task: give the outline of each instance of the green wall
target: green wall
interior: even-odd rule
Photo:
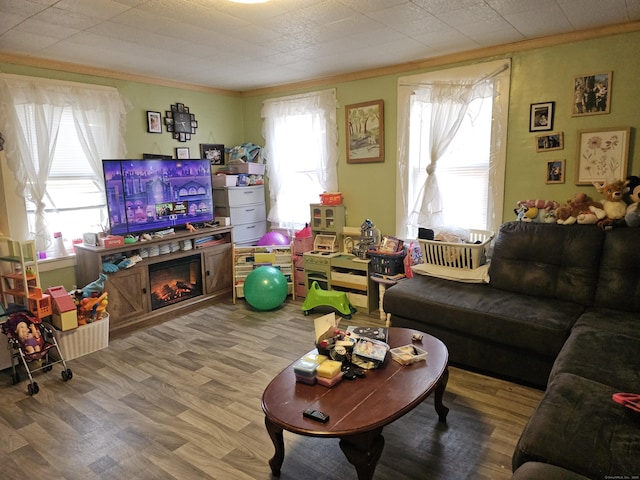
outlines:
[[[640,42],[640,31],[542,48],[482,60],[512,57],[511,92],[508,129],[504,214],[504,221],[516,219],[513,210],[518,200],[531,199],[555,200],[562,203],[579,191],[585,191],[595,199],[601,198],[592,186],[575,186],[575,167],[577,136],[579,130],[608,127],[632,126],[628,174],[640,175],[640,153],[635,151],[635,129],[640,122],[637,112],[637,101],[639,94],[640,63],[636,49]],[[339,190],[343,193],[348,212],[347,225],[358,227],[364,218],[370,217],[384,233],[393,232],[395,227],[395,164],[397,149],[397,104],[396,87],[398,77],[428,71],[424,70],[380,76],[372,79],[334,83],[320,88],[335,88],[340,106],[338,116],[340,156],[338,166]],[[385,111],[385,162],[381,164],[345,164],[344,105],[383,98]],[[574,76],[613,71],[613,81],[611,91],[611,114],[571,117]],[[531,103],[555,101],[554,131],[564,132],[565,149],[547,152],[536,152],[534,138],[542,132],[529,132],[529,116]],[[260,111],[262,103],[267,96],[263,95],[244,99],[245,135],[254,143],[262,144]],[[566,178],[564,184],[545,184],[546,162],[556,159],[566,159]],[[272,97],[293,94],[300,91],[290,91]],[[459,66],[463,64],[452,64],[437,69]]]
[[[638,125],[637,100],[639,91],[640,65],[636,51],[640,41],[640,32],[632,32],[491,57],[485,60],[512,57],[512,76],[508,131],[504,216],[503,220],[513,220],[512,212],[517,200],[537,198],[564,202],[578,191],[585,191],[596,199],[601,198],[592,186],[575,186],[576,136],[580,129],[627,126],[632,128],[628,174],[640,174],[640,154],[635,151],[635,129]],[[126,138],[129,157],[139,157],[143,153],[175,154],[175,147],[190,147],[192,157],[199,156],[199,143],[222,143],[229,147],[249,141],[263,146],[261,110],[263,101],[267,98],[299,93],[305,90],[293,90],[272,95],[260,95],[243,97],[172,88],[141,83],[0,63],[1,72],[46,77],[114,86],[128,99],[132,107],[128,115]],[[393,233],[395,226],[395,191],[397,140],[397,77],[437,69],[432,68],[378,76],[370,79],[339,82],[306,90],[336,89],[338,102],[339,154],[338,169],[339,187],[347,207],[347,225],[358,227],[365,218],[371,218],[382,233]],[[385,118],[385,159],[384,163],[346,164],[344,111],[346,105],[377,99],[384,100]],[[571,118],[572,82],[575,76],[612,70],[611,114]],[[165,112],[176,102],[185,103],[195,115],[199,126],[191,141],[183,143],[173,140],[169,134],[150,134],[146,132],[146,110]],[[535,138],[540,132],[531,133],[528,128],[530,103],[555,101],[554,131],[564,131],[565,149],[557,151],[536,153]],[[566,159],[566,180],[564,184],[545,184],[545,162],[556,159]],[[462,63],[439,68],[456,67]]]

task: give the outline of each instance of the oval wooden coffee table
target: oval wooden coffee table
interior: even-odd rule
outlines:
[[[389,331],[389,345],[393,348],[413,343],[429,352],[426,360],[405,367],[392,360],[389,353],[381,368],[367,371],[366,377],[350,381],[344,380],[331,388],[318,385],[308,385],[296,382],[292,363],[272,380],[263,393],[262,402],[266,427],[275,447],[275,454],[269,462],[273,475],[279,476],[284,457],[283,430],[307,436],[340,437],[340,446],[349,462],[355,466],[359,480],[371,479],[384,446],[383,427],[409,412],[433,392],[435,408],[441,422],[445,422],[449,410],[442,401],[448,378],[448,352],[446,346],[435,337],[410,329],[391,327]],[[302,411],[309,408],[318,410],[331,416],[325,424],[302,417]],[[412,342],[412,334],[419,334],[424,337],[421,342]]]

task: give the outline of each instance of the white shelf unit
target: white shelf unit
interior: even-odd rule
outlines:
[[[291,245],[256,246],[239,246],[234,244],[233,251],[233,304],[236,303],[237,298],[244,298],[244,283],[248,275],[253,271],[256,264],[265,265],[269,264],[279,269],[284,275],[287,280],[289,293],[295,301],[293,251]]]

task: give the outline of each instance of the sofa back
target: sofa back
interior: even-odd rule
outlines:
[[[507,222],[500,227],[496,240],[489,270],[490,286],[500,289],[540,297],[553,298],[570,301],[587,306],[593,306],[598,276],[601,253],[605,232],[596,226],[580,225],[563,225],[529,222]]]
[[[606,232],[602,252],[595,301],[596,306],[636,312],[640,312],[640,228],[614,228],[613,230]]]

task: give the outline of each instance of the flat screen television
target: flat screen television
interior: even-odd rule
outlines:
[[[186,223],[199,224],[213,222],[214,214],[210,166],[210,161],[205,159],[106,159],[102,161],[111,234],[121,235],[160,231],[171,227],[184,228]]]

